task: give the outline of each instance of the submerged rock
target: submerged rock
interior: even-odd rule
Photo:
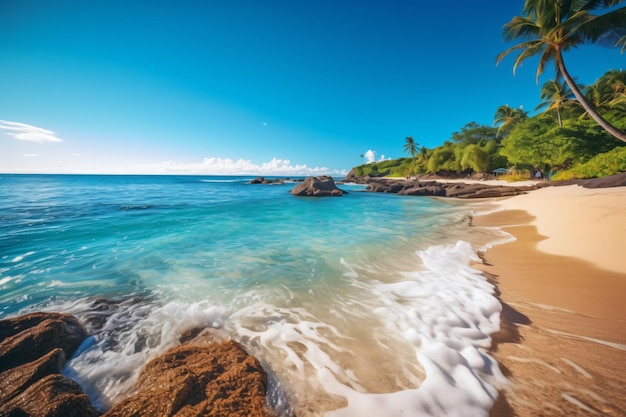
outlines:
[[[291,190],[291,194],[298,196],[311,196],[315,197],[334,196],[341,196],[348,193],[336,187],[333,177],[327,176],[320,176],[318,177],[308,177],[301,183],[297,185]]]

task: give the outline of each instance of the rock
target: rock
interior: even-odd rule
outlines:
[[[222,341],[203,346],[185,345],[175,347],[147,364],[140,375],[137,385],[139,391],[111,409],[102,417],[195,416],[273,416],[266,404],[266,374],[256,359],[245,352],[241,346],[232,341]]]
[[[100,414],[92,407],[87,397],[77,383],[59,374],[51,374],[37,381],[17,396],[7,402],[0,405],[0,416],[58,417],[96,417]]]
[[[57,313],[33,313],[19,317],[0,321],[0,416],[63,417],[94,417],[100,415],[91,405],[87,397],[76,383],[60,374],[61,370],[65,363],[66,357],[70,357],[88,334],[75,317]]]
[[[319,177],[308,177],[301,183],[297,185],[291,190],[291,194],[298,196],[312,196],[316,197],[333,196],[341,196],[348,193],[337,188],[332,177],[326,176],[321,176]]]
[[[503,186],[494,186],[478,183],[469,184],[463,183],[450,183],[434,181],[410,181],[394,179],[376,178],[370,178],[366,180],[362,179],[367,185],[366,191],[389,193],[396,193],[401,195],[424,196],[433,196],[463,198],[483,198],[509,196],[518,195],[537,188],[536,186],[517,187]]]
[[[0,321],[0,372],[38,359],[57,347],[65,352],[66,357],[70,357],[83,340],[87,337],[87,332],[74,316],[55,313],[33,313],[20,317]]]
[[[47,354],[36,360],[7,370],[0,374],[0,404],[4,404],[17,396],[39,380],[49,375],[56,374],[60,374],[66,360],[65,354],[61,348],[55,348]]]
[[[249,184],[284,184],[285,181],[290,179],[288,178],[267,179],[265,177],[261,176],[249,181]]]

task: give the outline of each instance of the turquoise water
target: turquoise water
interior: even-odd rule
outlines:
[[[142,364],[175,343],[176,338],[187,328],[208,325],[239,341],[264,362],[274,378],[275,394],[273,405],[287,416],[292,408],[300,415],[355,415],[357,405],[373,400],[387,416],[400,404],[419,416],[436,406],[453,416],[458,404],[485,412],[495,396],[493,389],[482,388],[477,400],[475,385],[483,387],[500,374],[485,352],[490,334],[498,328],[499,305],[493,296],[493,289],[469,263],[475,260],[475,250],[498,238],[497,233],[468,226],[469,206],[451,201],[367,193],[359,186],[344,186],[351,193],[342,197],[317,199],[295,197],[287,193],[294,185],[249,185],[250,177],[25,175],[0,175],[0,318],[36,309],[63,310],[85,318],[98,309],[94,303],[102,298],[116,302],[103,318],[105,325],[92,326],[92,344],[68,364],[67,373],[78,380],[101,410],[126,393]],[[429,371],[432,362],[450,349],[466,363],[446,357],[441,360],[474,376],[455,384]],[[422,397],[435,388],[444,390],[456,405],[434,405]]]

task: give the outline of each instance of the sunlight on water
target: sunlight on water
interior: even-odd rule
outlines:
[[[461,410],[472,410],[472,415],[486,415],[502,379],[496,364],[485,352],[490,343],[489,335],[498,329],[500,306],[489,283],[469,264],[479,261],[474,251],[504,237],[489,229],[469,228],[469,206],[441,200],[363,193],[355,186],[347,197],[323,199],[295,198],[288,193],[291,186],[247,185],[247,179],[231,177],[6,176],[0,186],[7,197],[0,204],[3,233],[0,239],[0,314],[6,316],[27,310],[46,309],[74,313],[95,333],[64,371],[80,383],[102,411],[128,392],[143,364],[177,343],[179,335],[191,328],[208,326],[226,333],[262,360],[272,374],[275,406],[287,400],[300,416],[329,414],[336,415],[462,415]],[[281,413],[289,415],[290,407],[279,406]]]

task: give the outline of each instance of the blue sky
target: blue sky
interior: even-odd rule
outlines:
[[[0,172],[264,174],[289,175],[320,173],[340,175],[361,162],[361,153],[377,159],[403,157],[404,138],[410,134],[424,147],[437,147],[468,122],[492,124],[495,110],[502,103],[532,111],[539,102],[539,88],[535,83],[535,61],[528,61],[512,76],[512,57],[496,67],[495,56],[507,47],[501,36],[503,25],[522,10],[523,1],[459,0],[445,2],[337,0],[210,1],[190,0],[169,1],[1,0],[0,13]],[[570,71],[582,83],[592,83],[608,69],[625,67],[626,57],[617,50],[585,46],[564,56]],[[540,84],[553,74],[549,71]]]

